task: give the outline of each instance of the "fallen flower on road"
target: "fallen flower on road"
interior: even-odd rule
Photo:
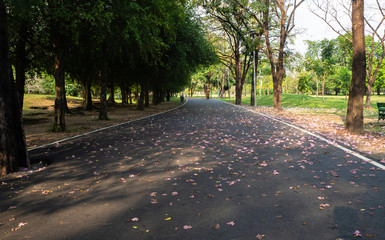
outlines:
[[[17,231],[18,230],[23,226],[27,224],[27,223],[20,222],[16,228],[12,228],[12,231]]]
[[[256,238],[257,236],[257,240],[261,240],[264,236],[265,238],[265,235],[257,234]]]
[[[355,230],[354,234],[353,232],[353,237],[362,237],[362,236],[359,230]]]
[[[235,225],[234,221],[229,222],[225,223],[230,226],[234,226]]]

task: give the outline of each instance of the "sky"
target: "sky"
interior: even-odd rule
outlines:
[[[301,31],[301,33],[296,35],[295,44],[293,48],[303,54],[306,52],[307,44],[303,41],[308,40],[321,40],[325,38],[332,39],[338,37],[337,33],[336,33],[322,20],[309,11],[308,7],[305,2],[297,9],[295,17],[295,29],[292,31]]]
[[[307,3],[312,3],[312,1],[308,1],[300,5],[300,7],[296,9],[295,28],[296,30],[304,29],[305,32],[298,34],[295,43],[294,48],[301,53],[304,54],[307,47],[303,40],[321,40],[325,38],[330,39],[338,38],[338,34],[333,31],[326,23],[311,12]],[[365,0],[365,17],[371,24],[375,29],[381,22],[382,16],[379,11],[378,5],[377,5],[375,0]],[[337,2],[338,1],[330,1],[339,9],[338,12],[339,18],[348,29],[351,24],[350,19],[344,12],[345,12]],[[382,24],[382,27],[380,27],[378,32],[383,36],[385,29],[385,24]],[[372,33],[369,27],[365,24],[366,34],[371,35]],[[381,8],[385,9],[385,5],[384,0],[380,0]],[[339,30],[339,27],[334,23],[331,24]],[[343,0],[347,5],[349,1]]]

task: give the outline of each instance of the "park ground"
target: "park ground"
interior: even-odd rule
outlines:
[[[26,142],[29,149],[71,137],[98,129],[141,118],[147,116],[170,110],[180,105],[180,101],[176,98],[172,98],[170,102],[164,102],[156,106],[152,105],[143,111],[136,110],[136,105],[122,105],[118,102],[113,104],[108,104],[108,114],[109,120],[105,121],[98,120],[98,103],[95,104],[93,111],[85,111],[82,106],[82,99],[78,98],[68,98],[68,105],[70,113],[66,115],[66,123],[67,131],[60,133],[51,131],[53,124],[53,118],[54,96],[34,95],[27,95],[24,104],[23,114],[24,120],[24,127],[26,138]]]

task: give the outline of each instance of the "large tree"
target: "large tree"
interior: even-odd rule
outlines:
[[[370,6],[371,12],[376,12],[380,17],[379,19],[372,16],[365,16],[364,11],[364,2],[360,0],[347,0],[335,2],[324,0],[318,0],[314,1],[315,8],[310,10],[325,22],[330,28],[348,41],[352,42],[356,51],[353,51],[353,60],[355,57],[355,67],[353,66],[352,80],[350,89],[355,91],[348,94],[354,98],[348,104],[347,119],[346,124],[347,130],[353,132],[363,132],[363,107],[361,112],[356,112],[361,110],[357,102],[361,99],[362,87],[361,79],[364,74],[368,84],[367,97],[365,107],[370,109],[370,102],[372,90],[377,75],[382,62],[384,58],[385,46],[384,42],[385,38],[385,32],[381,35],[383,24],[385,20],[385,15],[383,7],[379,0],[375,0],[376,6]],[[360,49],[363,45],[365,48],[365,22],[368,27],[371,37],[370,45],[368,43],[368,49]],[[360,51],[364,51],[366,59],[366,63],[360,67],[358,62],[362,61]],[[353,25],[351,31],[344,23],[344,19],[350,19]],[[363,39],[358,39],[358,35],[363,31]],[[376,54],[380,48],[382,48],[381,54]],[[361,73],[365,69],[365,74]],[[365,93],[365,85],[363,90]]]
[[[236,1],[232,0],[221,1],[217,0],[203,0],[203,5],[208,15],[212,17],[215,21],[219,23],[220,29],[212,29],[220,35],[226,36],[228,49],[222,47],[218,48],[218,54],[223,64],[227,66],[235,80],[235,92],[236,96],[235,104],[241,104],[243,86],[249,69],[251,65],[253,47],[254,49],[256,47],[254,43],[257,39],[253,39],[251,35],[253,34],[252,29],[251,19],[245,11]]]
[[[270,64],[273,81],[274,95],[274,109],[282,110],[281,103],[282,84],[285,73],[284,61],[285,53],[285,48],[287,44],[287,41],[294,28],[295,13],[297,9],[305,0],[265,0],[252,2],[246,1],[235,0],[253,16],[259,26],[262,30],[265,41],[266,47],[264,52],[269,60]],[[276,40],[277,45],[273,44]]]
[[[26,148],[24,131],[22,125],[22,119],[19,100],[18,99],[14,82],[12,70],[9,56],[8,29],[6,11],[4,1],[0,0],[0,178],[10,172],[17,171],[19,167],[29,167],[29,163]]]
[[[363,99],[365,92],[366,70],[366,60],[364,22],[364,0],[352,0],[352,22],[353,44],[353,55],[352,78],[349,94],[349,98],[347,111],[346,122],[346,127],[349,132],[359,133],[363,132]]]
[[[9,31],[10,45],[10,55],[11,61],[14,66],[16,75],[16,87],[19,99],[21,110],[23,106],[24,92],[26,78],[26,74],[32,66],[31,59],[36,58],[37,52],[32,53],[35,47],[33,37],[34,36],[33,31],[34,24],[32,23],[36,20],[35,11],[30,10],[32,5],[31,1],[24,0],[22,1],[8,2],[14,5],[8,6]]]

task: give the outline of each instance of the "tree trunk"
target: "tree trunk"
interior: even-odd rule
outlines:
[[[275,77],[273,77],[273,84],[274,102],[274,108],[278,110],[282,110],[281,101],[282,83],[282,78],[281,78],[277,76]]]
[[[280,40],[279,47],[278,60],[276,61],[274,57],[273,51],[273,46],[271,46],[270,37],[270,8],[268,6],[265,11],[263,11],[263,22],[262,26],[266,44],[267,52],[267,56],[269,60],[272,74],[273,82],[274,104],[274,108],[278,110],[282,110],[281,103],[281,96],[282,80],[284,73],[283,57],[284,51],[283,53],[286,38],[285,29],[281,21],[280,34]],[[271,5],[269,0],[265,0],[266,7],[267,6]]]
[[[65,121],[66,103],[65,98],[65,76],[62,58],[63,55],[62,50],[63,49],[57,48],[55,50],[55,63],[54,67],[55,89],[55,93],[54,116],[54,120],[53,131],[57,132],[61,132],[65,131],[66,128]]]
[[[372,108],[370,103],[371,103],[372,87],[373,83],[370,82],[372,81],[369,81],[368,86],[367,92],[366,95],[366,99],[364,108],[366,109],[370,109]]]
[[[223,68],[222,75],[221,87],[220,98],[222,99],[225,92],[225,85],[226,81],[225,76],[225,71]]]
[[[279,59],[276,65],[276,72],[277,73],[273,74],[273,84],[274,102],[274,108],[278,110],[282,110],[281,102],[282,86],[283,77],[285,72],[283,62],[283,54],[282,52],[282,57],[279,57]]]
[[[104,67],[104,69],[99,71],[99,76],[101,89],[100,96],[100,105],[99,116],[99,120],[108,120],[107,109],[107,101],[106,97],[107,93],[106,94],[107,90],[106,71],[106,67]]]
[[[346,128],[349,132],[356,133],[362,133],[364,129],[363,122],[363,98],[365,93],[366,73],[366,63],[365,44],[364,21],[364,0],[352,0],[352,17],[353,49],[352,81],[350,87],[348,105],[346,119]]]
[[[239,44],[237,44],[237,48],[234,55],[235,55],[235,70],[234,68],[235,74],[235,104],[237,105],[241,105],[242,95],[242,88],[243,86],[241,78],[241,58],[239,50]]]
[[[238,83],[237,82],[235,91],[236,99],[235,104],[237,105],[241,105],[242,97],[242,84]]]
[[[154,85],[153,92],[153,97],[152,102],[154,105],[158,105],[161,101],[161,91],[159,87],[155,86]]]
[[[210,91],[208,86],[206,85],[208,84],[204,84],[204,90],[206,98],[206,99],[210,99]]]
[[[14,82],[12,70],[9,57],[9,51],[7,27],[6,14],[4,3],[4,1],[0,1],[0,178],[11,172],[17,171],[19,167],[30,167],[26,146],[24,132],[22,122],[21,110]]]
[[[137,104],[137,110],[139,110],[143,111],[144,109],[144,104],[145,96],[144,98],[145,93],[143,85],[144,85],[144,80],[142,80],[142,83],[140,89],[140,93],[139,100],[137,102],[138,106]],[[138,90],[138,87],[137,88]]]
[[[127,87],[127,92],[130,105],[131,104],[133,104],[132,99],[132,87],[130,86],[131,87]]]
[[[256,93],[256,87],[258,79],[256,78],[257,76],[257,69],[259,57],[259,51],[255,51],[254,58],[254,60],[253,65],[254,63],[253,70],[253,80],[251,84],[251,96],[250,100],[251,100],[250,104],[251,106],[255,106],[256,101],[255,97],[256,97],[255,91]]]
[[[195,92],[196,86],[196,84],[192,84],[191,88],[190,89],[190,97],[192,98]]]
[[[128,99],[126,86],[125,88],[124,84],[121,84],[120,89],[121,91],[122,105],[124,105],[128,104]]]
[[[114,95],[115,91],[114,82],[112,78],[110,79],[109,80],[108,88],[109,94],[108,103],[116,103],[115,101],[115,97]]]
[[[63,87],[62,85],[63,89],[63,93],[64,105],[64,110],[65,114],[70,113],[68,106],[68,104],[66,96],[65,80],[65,76],[63,76]],[[62,74],[65,75],[65,73]]]
[[[84,107],[85,110],[90,111],[93,109],[92,99],[91,88],[91,83],[90,79],[87,79],[85,83],[85,86]]]
[[[251,106],[255,106],[255,94],[256,88],[254,83],[256,82],[252,81],[251,88],[251,93],[250,104]]]
[[[26,76],[27,54],[26,50],[27,36],[28,32],[27,31],[28,22],[26,20],[22,20],[19,27],[18,32],[18,38],[15,51],[15,59],[16,81],[16,87],[19,101],[21,110],[23,109],[24,91]]]
[[[149,92],[149,83],[147,80],[145,83],[144,93],[145,95],[145,102],[144,106],[146,107],[150,107]]]

